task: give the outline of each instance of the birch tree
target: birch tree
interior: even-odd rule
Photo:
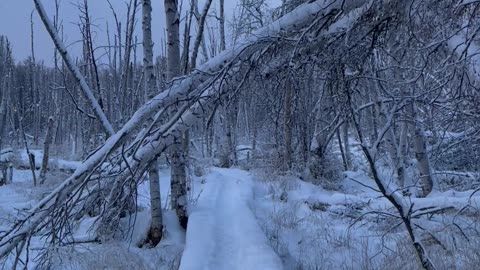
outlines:
[[[149,174],[150,191],[151,221],[149,237],[154,246],[158,244],[162,238],[163,232],[162,209],[161,205],[160,184],[158,170],[159,163],[155,159],[150,166],[148,176]],[[152,9],[150,0],[143,0],[142,4],[143,16],[142,23],[143,37],[144,63],[144,76],[146,91],[149,92],[154,92],[156,89],[156,79],[154,71],[153,58],[153,52],[152,29],[151,17]]]
[[[184,149],[184,142],[183,138],[177,138],[178,141],[175,141],[170,154],[171,170],[171,205],[176,212],[181,226],[185,229],[187,228],[188,219],[187,208],[187,183],[186,160]],[[164,5],[165,6],[167,35],[167,70],[166,75],[168,81],[176,83],[172,81],[175,77],[180,75],[180,58],[179,25],[178,2],[175,0],[165,0]]]

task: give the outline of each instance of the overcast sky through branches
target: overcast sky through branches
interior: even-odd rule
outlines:
[[[30,17],[33,10],[34,12],[34,5],[32,0],[0,0],[0,35],[4,35],[8,37],[12,45],[14,57],[16,61],[22,61],[26,59],[31,55],[30,22]],[[81,46],[77,43],[80,38],[80,34],[78,23],[80,21],[78,9],[76,5],[84,0],[60,0],[60,19],[63,21],[65,42],[69,48],[69,50],[78,56]],[[106,30],[106,26],[108,22],[111,36],[115,28],[113,15],[106,0],[88,0],[91,16],[95,25],[93,28],[96,46],[107,45]],[[53,64],[53,45],[43,25],[35,11],[33,15],[34,21],[34,31],[35,53],[37,61],[42,60],[48,65]],[[153,37],[155,45],[155,55],[159,55],[161,40],[163,36],[165,23],[163,0],[152,0],[153,10],[152,18],[153,30]],[[124,28],[126,17],[126,0],[110,0],[119,17],[123,21],[122,26]],[[226,18],[231,19],[238,0],[225,0]],[[53,0],[42,0],[43,3],[49,15],[50,19],[53,19],[55,5]],[[141,41],[141,8],[137,14],[136,34]],[[214,5],[211,10],[218,9],[218,2],[214,0]],[[203,1],[200,0],[199,8],[203,8]],[[101,53],[97,53],[97,57],[103,56]]]

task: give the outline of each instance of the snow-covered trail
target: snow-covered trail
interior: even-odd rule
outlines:
[[[186,240],[186,246],[182,257],[180,270],[224,270],[246,269],[253,270],[257,269],[270,270],[284,269],[280,259],[270,246],[252,211],[249,206],[249,202],[252,198],[252,179],[248,172],[236,169],[226,169],[212,168],[211,172],[207,177],[207,182],[201,186],[202,192],[195,207],[190,214]]]

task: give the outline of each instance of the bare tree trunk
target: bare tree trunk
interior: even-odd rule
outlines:
[[[171,202],[172,206],[175,210],[179,219],[180,224],[185,230],[187,227],[188,220],[187,209],[187,188],[186,177],[187,179],[186,170],[186,158],[184,154],[183,147],[184,147],[180,142],[182,141],[182,137],[178,137],[174,143],[172,147],[171,160]]]
[[[183,50],[181,54],[181,59],[182,63],[181,70],[184,74],[187,74],[189,70],[189,53],[191,37],[190,35],[190,31],[192,23],[193,17],[194,11],[193,13],[194,6],[196,3],[196,1],[191,1],[191,5],[190,9],[191,9],[188,19],[185,23],[184,29],[183,40]]]
[[[161,200],[160,185],[158,169],[158,160],[156,160],[150,165],[149,172],[150,193],[151,213],[151,222],[149,234],[149,238],[153,245],[155,246],[159,243],[162,238],[163,234],[163,226],[162,211]],[[145,0],[143,1],[149,1]]]
[[[425,141],[423,133],[423,130],[419,124],[417,114],[416,115],[414,100],[407,107],[412,120],[411,126],[413,133],[413,148],[417,162],[417,166],[421,188],[421,193],[418,195],[421,197],[426,197],[432,191],[433,187],[433,181],[429,159]]]
[[[36,69],[36,62],[34,42],[34,29],[33,16],[34,12],[32,11],[30,16],[31,44],[31,63],[30,63],[32,95],[34,104],[33,109],[34,114],[33,116],[34,122],[33,126],[34,130],[34,144],[38,146],[38,140],[40,132],[39,131],[40,114],[37,104],[38,106],[39,95],[37,86]]]
[[[207,156],[209,157],[213,157],[213,148],[214,142],[215,130],[213,126],[213,119],[214,115],[213,115],[207,120],[206,127],[207,145]]]
[[[407,134],[408,132],[408,128],[407,124],[404,120],[401,124],[401,129],[400,134],[399,145],[397,153],[398,158],[397,158],[399,163],[397,169],[398,184],[400,188],[404,188],[405,187],[406,173],[406,164],[405,160],[407,157],[407,144],[408,138]]]
[[[284,152],[285,169],[287,170],[291,169],[292,165],[292,156],[293,152],[292,148],[293,116],[292,108],[293,104],[293,86],[291,82],[290,82],[288,78],[285,82],[285,88],[286,90],[284,102],[284,138],[285,154]]]
[[[104,107],[102,91],[101,89],[99,75],[98,68],[94,51],[92,34],[91,33],[91,26],[89,10],[88,5],[88,1],[84,0],[82,13],[84,13],[85,27],[85,36],[86,48],[87,52],[86,53],[91,62],[90,72],[91,74],[91,81],[98,93],[99,106],[104,112]]]
[[[11,162],[8,165],[8,170],[7,175],[6,184],[12,184],[13,180],[13,166]]]
[[[225,152],[226,163],[226,167],[234,166],[237,164],[236,145],[236,135],[237,131],[236,130],[238,114],[238,101],[236,97],[232,97],[232,100],[230,100],[230,104],[227,109],[226,105],[223,109],[224,116],[224,123],[226,134],[226,142],[227,144]]]
[[[224,4],[224,0],[220,0],[220,19],[219,17],[220,23],[220,51],[224,51],[226,47],[225,36],[225,21]]]
[[[343,139],[345,155],[345,162],[347,170],[351,170],[351,154],[349,144],[348,124],[348,118],[345,122],[345,125],[344,123],[342,131],[343,133]]]
[[[160,186],[158,170],[158,161],[154,160],[149,168],[150,195],[151,209],[151,220],[149,238],[155,247],[159,243],[163,235],[163,223],[162,219]],[[153,62],[153,47],[151,25],[151,17],[152,9],[150,0],[143,0],[143,19],[142,23],[143,37],[144,63],[144,77],[146,92],[154,92],[156,87],[156,80]]]
[[[42,161],[42,164],[39,179],[40,177],[40,184],[44,183],[46,179],[46,174],[48,167],[49,153],[50,145],[52,141],[54,124],[54,120],[51,116],[48,120],[48,124],[47,131],[44,144],[44,149]]]
[[[128,4],[126,32],[125,41],[125,46],[123,63],[123,67],[121,77],[121,89],[120,87],[122,98],[121,105],[123,109],[123,115],[120,116],[122,125],[124,123],[123,118],[129,114],[128,111],[129,106],[126,106],[128,94],[128,87],[130,67],[130,60],[132,52],[132,47],[134,29],[136,13],[138,2],[138,0],[134,0],[132,8],[132,0]],[[131,17],[130,14],[130,9],[131,10]]]
[[[9,42],[8,38],[4,36],[0,36],[0,58],[1,62],[0,63],[3,67],[0,71],[0,75],[3,80],[2,84],[0,84],[1,89],[0,102],[0,152],[4,145],[6,137],[4,137],[5,130],[7,126],[8,104],[11,99],[11,88],[13,80],[12,79],[13,74],[12,69],[13,64],[12,53]]]
[[[30,167],[32,173],[33,183],[35,187],[37,184],[37,180],[35,171],[36,167],[35,160],[35,155],[29,151],[28,143],[25,131],[22,122],[21,125],[21,130],[23,138],[24,144],[28,158]]]
[[[186,229],[188,221],[187,210],[187,192],[186,159],[184,149],[183,138],[177,137],[171,152],[171,205],[176,212],[181,226]],[[176,76],[180,75],[180,66],[179,31],[179,23],[178,4],[177,0],[165,0],[164,4],[166,15],[167,41],[167,80],[171,81]]]
[[[199,11],[198,6],[198,0],[192,0],[191,10],[192,10],[191,15],[195,15],[195,16],[197,20],[197,25],[200,25],[200,20],[202,16]],[[206,61],[210,58],[208,50],[206,44],[204,35],[202,35],[201,40],[201,44],[200,44],[204,58],[204,62]],[[190,66],[187,66],[187,71],[189,67],[190,69]],[[208,23],[205,20],[204,24]],[[203,32],[205,32],[204,29]],[[187,55],[188,57],[188,52]]]
[[[10,86],[9,83],[11,74],[10,70],[10,66],[9,53],[8,42],[6,46],[5,46],[7,51],[6,56],[7,57],[4,64],[5,64],[5,73],[7,74],[0,74],[0,75],[4,76],[4,78],[0,100],[0,150],[2,149],[3,145],[3,140],[4,136],[3,136],[6,124],[7,118],[7,97]],[[1,47],[5,44],[0,44]]]
[[[338,128],[336,132],[338,144],[342,159],[345,171],[348,171],[348,167],[347,160],[345,156],[345,154],[343,144],[341,137],[340,131]]]
[[[206,2],[203,10],[198,23],[198,30],[197,35],[195,40],[191,58],[190,63],[190,70],[191,70],[195,69],[198,53],[201,43],[202,39],[203,41],[203,36],[205,21],[208,14],[208,12],[212,2],[212,0],[207,0]]]
[[[167,80],[171,80],[176,76],[180,75],[180,54],[179,43],[180,45],[179,36],[179,23],[178,4],[177,0],[165,0],[164,6],[165,6],[166,17],[167,39],[167,70],[166,74]]]

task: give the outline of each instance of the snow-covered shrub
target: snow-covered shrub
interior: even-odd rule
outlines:
[[[306,170],[303,175],[303,180],[310,182],[314,184],[319,185],[328,190],[338,190],[340,187],[340,182],[343,178],[341,173],[343,169],[342,168],[342,164],[338,157],[328,150],[322,157],[314,156],[311,159]]]
[[[405,270],[414,270],[419,268],[416,258],[415,252],[410,240],[409,240],[405,234],[405,237],[396,237],[392,240],[394,247],[385,247],[386,259],[380,263],[380,268],[384,269]]]
[[[260,218],[260,223],[271,245],[275,251],[282,259],[286,269],[312,270],[325,269],[382,269],[375,266],[375,262],[371,259],[370,247],[369,247],[371,240],[358,237],[354,239],[353,232],[348,229],[343,227],[337,228],[333,225],[339,221],[329,219],[322,213],[307,210],[306,205],[298,201],[290,203],[277,203],[271,210],[264,219]]]
[[[192,158],[189,162],[190,172],[194,174],[193,175],[197,177],[201,177],[209,173],[208,168],[215,165],[215,161],[209,158],[205,158],[195,157],[196,158]]]
[[[470,138],[461,140],[457,139],[453,140],[448,140],[433,148],[432,155],[434,163],[433,164],[435,168],[440,168],[444,170],[463,171],[480,171],[480,140],[473,136]]]
[[[480,173],[466,172],[443,171],[435,172],[435,179],[437,183],[437,186],[440,191],[446,191],[452,189],[458,191],[464,191],[478,188],[480,185]]]
[[[266,189],[264,192],[270,196],[275,200],[284,201],[288,201],[288,191],[297,189],[299,185],[296,177],[288,175],[278,175],[271,169],[265,168],[267,169],[258,169],[253,172],[255,180],[263,184],[261,185],[257,185],[256,188],[262,187]]]
[[[203,167],[199,165],[194,165],[194,167],[193,172],[196,177],[201,177],[205,175],[205,171],[204,167]]]
[[[263,146],[261,150],[252,151],[252,156],[250,159],[250,163],[254,165],[254,167],[272,171],[277,174],[280,172],[285,171],[285,165],[282,159],[281,154],[281,150],[277,146],[268,144],[268,145]]]
[[[458,258],[459,262],[458,269],[462,268],[465,269],[475,269],[479,267],[480,263],[480,239],[474,238],[467,241],[462,241],[460,246],[455,250],[454,256]]]

